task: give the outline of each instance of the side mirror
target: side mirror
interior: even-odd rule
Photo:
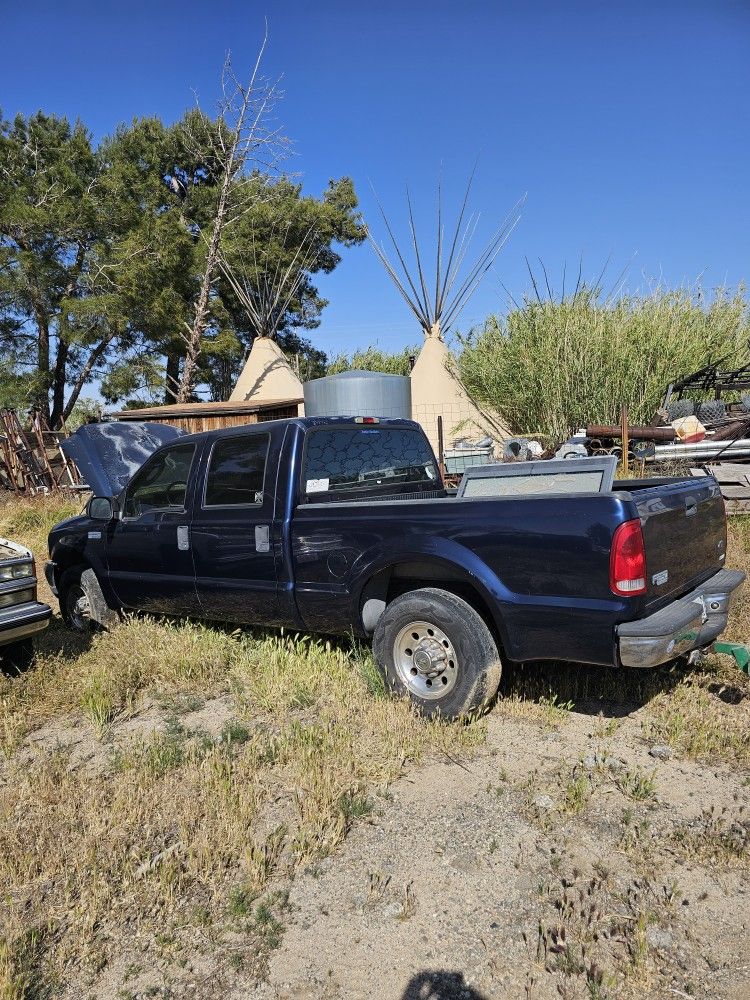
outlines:
[[[110,521],[117,516],[117,508],[115,503],[111,498],[105,497],[94,497],[89,501],[88,508],[88,515],[91,519],[105,521]]]

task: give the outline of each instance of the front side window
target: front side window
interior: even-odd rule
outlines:
[[[167,449],[154,456],[133,478],[127,489],[124,506],[124,517],[137,517],[144,513],[154,510],[173,508],[184,509],[189,472],[195,452],[195,444],[183,444]]]
[[[442,483],[428,442],[420,431],[408,428],[342,427],[312,431],[308,436],[302,489],[310,502],[341,497],[345,494],[354,497],[359,493],[390,494],[442,490]]]
[[[218,441],[213,448],[208,468],[204,506],[231,506],[253,504],[262,504],[266,462],[269,445],[269,434],[233,437]]]

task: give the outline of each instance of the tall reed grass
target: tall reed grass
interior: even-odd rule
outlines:
[[[750,321],[744,287],[731,292],[721,288],[708,302],[701,290],[658,288],[648,294],[623,295],[615,301],[603,301],[594,289],[584,287],[560,301],[526,298],[521,306],[512,310],[507,317],[489,316],[483,328],[462,339],[457,365],[462,382],[476,401],[497,411],[514,432],[539,435],[558,442],[586,422],[607,423],[618,422],[621,405],[627,405],[631,423],[650,423],[669,382],[729,353],[740,363],[746,360]]]
[[[419,354],[420,346],[411,345],[393,353],[383,350],[376,345],[371,345],[365,348],[353,352],[351,356],[341,353],[328,364],[326,375],[332,375],[351,370],[364,370],[399,375],[408,375],[411,369],[410,358]]]

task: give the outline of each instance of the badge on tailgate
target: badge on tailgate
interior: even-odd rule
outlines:
[[[652,584],[655,586],[660,586],[664,584],[668,581],[669,574],[668,570],[664,570],[657,573],[653,574],[652,579]]]

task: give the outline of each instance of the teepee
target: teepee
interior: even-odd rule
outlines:
[[[280,254],[272,271],[266,268],[267,256],[260,252],[253,237],[250,246],[250,257],[243,258],[241,267],[230,266],[224,255],[220,259],[220,267],[250,321],[250,326],[255,335],[250,353],[230,397],[232,401],[264,401],[298,399],[303,398],[303,386],[281,349],[276,339],[287,313],[317,256],[313,243],[314,234],[312,230],[306,234],[286,266],[281,265]],[[305,410],[301,402],[299,406],[300,416]]]
[[[467,254],[478,223],[478,216],[472,213],[467,219],[467,208],[473,177],[469,179],[449,246],[445,243],[441,185],[438,186],[437,229],[433,263],[429,270],[435,277],[428,284],[426,260],[418,239],[410,195],[407,189],[408,221],[413,260],[410,266],[379,201],[378,206],[398,263],[393,263],[388,253],[368,230],[368,237],[374,251],[422,329],[425,341],[411,373],[412,403],[412,418],[422,425],[437,453],[438,447],[438,416],[442,417],[444,444],[450,448],[456,439],[489,436],[496,439],[509,433],[496,414],[481,411],[471,400],[455,373],[452,356],[443,338],[448,332],[494,262],[519,220],[524,197],[515,206],[478,255],[467,263]]]

